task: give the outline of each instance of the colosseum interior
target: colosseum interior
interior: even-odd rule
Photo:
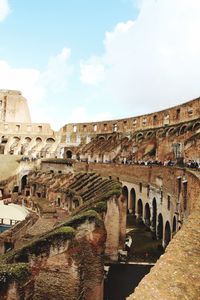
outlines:
[[[32,123],[27,102],[19,91],[0,90],[0,157],[1,161],[0,196],[5,204],[13,203],[25,206],[29,213],[22,222],[10,219],[10,228],[0,234],[0,299],[5,300],[54,300],[108,300],[105,296],[106,275],[105,266],[129,265],[133,264],[150,266],[147,273],[126,294],[127,300],[169,300],[182,299],[195,300],[200,299],[200,238],[199,233],[200,193],[200,98],[154,113],[123,119],[89,123],[80,123],[66,124],[58,131],[53,131],[49,124]],[[4,224],[3,217],[0,224]]]

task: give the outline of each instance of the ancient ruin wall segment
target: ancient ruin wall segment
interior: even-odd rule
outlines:
[[[200,114],[200,97],[182,104],[166,109],[156,112],[139,116],[127,118],[111,120],[102,121],[98,122],[75,123],[67,124],[62,128],[62,132],[70,134],[73,133],[77,133],[82,134],[86,133],[95,134],[101,134],[116,132],[123,132],[121,133],[131,132],[153,128],[159,128],[159,127],[175,125],[178,123],[182,123],[191,121],[199,118]]]
[[[22,95],[23,94],[19,91],[11,90],[0,90],[0,122],[16,122],[27,123],[31,123],[31,119],[27,101]]]

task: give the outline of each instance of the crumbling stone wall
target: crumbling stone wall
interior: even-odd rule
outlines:
[[[45,235],[39,237],[20,249],[3,257],[0,267],[0,299],[10,300],[15,299],[23,300],[28,299],[56,299],[75,300],[80,299],[93,300],[95,295],[95,300],[103,300],[103,259],[104,247],[106,235],[103,223],[96,212],[92,211],[88,211],[71,219]],[[17,268],[14,273],[14,265]],[[5,261],[8,264],[4,265]]]

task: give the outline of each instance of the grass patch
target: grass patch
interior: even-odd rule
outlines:
[[[21,286],[22,285],[28,280],[31,275],[30,267],[25,263],[18,263],[16,264],[12,264],[0,265],[0,285],[2,290],[8,286],[8,284],[14,281],[18,282]]]
[[[75,235],[75,231],[72,227],[66,226],[62,226],[54,230],[38,238],[38,237],[34,239],[29,243],[25,246],[18,250],[14,252],[10,252],[2,256],[2,260],[9,263],[16,262],[28,262],[29,260],[29,256],[33,255],[38,256],[43,255],[48,256],[50,252],[50,249],[52,245],[59,248],[63,243],[64,241],[71,240],[73,239]]]

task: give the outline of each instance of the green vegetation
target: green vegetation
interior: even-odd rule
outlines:
[[[92,207],[90,208],[98,213],[102,213],[107,211],[107,202],[105,201],[101,201],[97,203]]]
[[[113,187],[111,188],[113,189],[111,189],[104,194],[102,195],[101,200],[101,201],[105,201],[109,199],[111,197],[115,195],[117,196],[115,197],[119,197],[121,194],[121,186],[117,186],[117,185]]]
[[[22,285],[28,280],[31,275],[30,267],[25,263],[20,263],[16,264],[12,264],[0,265],[0,285],[2,290],[7,287],[7,285],[13,281],[15,281]]]
[[[59,228],[58,228],[52,232],[46,235],[46,238],[54,239],[52,238],[57,237],[63,237],[65,239],[69,239],[70,241],[73,237],[74,239],[75,234],[75,230],[71,227],[67,226],[63,226]]]
[[[87,211],[73,217],[69,220],[58,227],[49,232],[48,233],[34,239],[28,244],[20,249],[14,252],[12,251],[6,254],[1,257],[1,261],[6,263],[19,262],[28,262],[31,255],[38,256],[42,255],[49,256],[51,246],[60,247],[65,241],[70,240],[74,238],[76,232],[74,228],[76,228],[87,220],[91,221],[95,221],[97,226],[101,226],[103,221],[101,219],[99,215],[96,211],[92,210]]]
[[[2,256],[2,260],[9,263],[14,262],[29,262],[29,256],[32,255],[38,256],[41,255],[49,256],[51,246],[60,247],[63,243],[64,241],[71,240],[73,239],[75,235],[75,231],[74,229],[70,227],[62,226],[40,237],[33,240],[28,244],[15,252],[11,252],[7,255]]]
[[[87,220],[91,221],[89,220],[95,221],[95,222],[97,226],[101,226],[103,222],[101,219],[101,218],[98,213],[94,210],[88,210],[74,216],[69,220],[65,223],[64,222],[65,227],[66,225],[75,227],[75,228],[79,226],[79,225],[83,223]]]

